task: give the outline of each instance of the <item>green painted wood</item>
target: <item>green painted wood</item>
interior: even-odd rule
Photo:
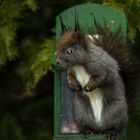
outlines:
[[[61,91],[60,84],[60,70],[56,68],[54,78],[54,94],[55,92],[54,97],[54,136],[58,136],[56,135],[60,134],[60,95]]]
[[[86,138],[84,138],[78,135],[62,135],[60,136],[61,135],[54,137],[54,139],[52,140],[107,140],[107,137],[104,135],[100,135],[90,136]],[[117,139],[115,140],[127,140],[126,134],[125,133],[120,135],[119,135]]]
[[[66,10],[60,14],[63,20],[65,25],[68,27],[74,28],[75,24],[75,10],[76,8],[76,13],[78,13],[78,20],[80,24],[81,29],[83,29],[83,31],[88,31],[89,26],[90,28],[91,26],[94,31],[94,24],[93,15],[95,16],[96,20],[100,25],[104,27],[105,26],[104,21],[106,21],[107,25],[110,29],[114,30],[119,26],[121,26],[124,34],[126,37],[126,18],[124,14],[119,11],[116,10],[110,7],[105,6],[97,4],[93,4],[89,3],[91,4],[84,4],[76,6],[73,7]],[[61,32],[60,22],[59,15],[58,15],[56,19],[57,25],[56,31],[57,39],[59,39]]]
[[[75,23],[75,8],[76,10],[76,14],[78,14],[78,19],[80,26],[80,27],[83,31],[88,32],[89,28],[92,28],[94,33],[96,33],[95,26],[93,18],[93,14],[94,15],[97,22],[98,23],[103,27],[106,26],[110,28],[113,32],[119,25],[122,29],[122,31],[125,37],[126,37],[126,18],[124,14],[110,7],[105,6],[97,4],[93,4],[92,3],[88,4],[83,4],[72,7],[68,9],[61,13],[60,14],[64,23],[66,27],[71,27],[69,28],[74,29]],[[61,71],[60,69],[56,69],[55,74],[55,84],[54,88],[55,92],[54,103],[55,101],[54,108],[54,140],[82,140],[82,138],[78,135],[71,135],[61,134],[60,131],[60,110],[61,112],[60,103],[61,92],[60,75]],[[57,42],[61,35],[61,30],[59,14],[56,18],[56,41],[57,39]],[[96,135],[83,140],[106,140],[106,137],[103,135]],[[126,134],[124,134],[119,136],[119,140],[123,140],[126,139]]]
[[[79,137],[79,135],[62,135],[64,136],[55,137],[54,140],[108,140],[103,136],[105,135],[97,135],[93,137],[94,136],[90,136],[86,138]]]

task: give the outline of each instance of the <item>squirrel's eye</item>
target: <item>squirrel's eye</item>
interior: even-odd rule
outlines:
[[[73,51],[72,48],[68,48],[66,51],[67,54],[72,54]]]

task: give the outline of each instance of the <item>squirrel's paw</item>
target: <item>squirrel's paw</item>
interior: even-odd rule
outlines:
[[[78,91],[82,91],[82,87],[77,83],[75,82],[77,81],[72,81],[68,80],[68,84],[71,89]]]
[[[85,86],[84,89],[85,92],[90,92],[94,89],[93,88],[89,86]]]
[[[94,133],[92,130],[85,130],[87,131],[80,132],[80,136],[84,138],[86,138],[95,134]]]

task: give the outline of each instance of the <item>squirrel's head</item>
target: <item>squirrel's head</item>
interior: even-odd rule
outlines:
[[[87,40],[91,38],[87,38],[86,34],[82,32],[78,31],[74,32],[66,32],[63,34],[62,35],[57,45],[57,64],[61,66],[66,68],[71,67],[75,65],[81,65],[85,63],[86,63],[86,55],[87,57],[86,53],[87,47],[86,43],[87,45]]]

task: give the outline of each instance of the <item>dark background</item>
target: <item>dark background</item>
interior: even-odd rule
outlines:
[[[140,42],[140,33],[139,35],[140,27],[140,4],[139,0],[78,0],[80,1],[72,0],[68,1],[64,0],[59,1],[53,0],[0,0],[0,140],[52,140],[53,132],[53,113],[54,107],[53,103],[54,93],[54,56],[56,43],[55,38],[55,19],[58,14],[64,10],[72,6],[83,3],[92,2],[97,2],[102,4],[111,6],[125,13],[127,17],[128,23],[128,42],[134,46],[134,50],[139,56]],[[138,107],[135,112],[131,115],[129,124],[128,128],[129,139],[136,140],[140,140],[140,110]]]

